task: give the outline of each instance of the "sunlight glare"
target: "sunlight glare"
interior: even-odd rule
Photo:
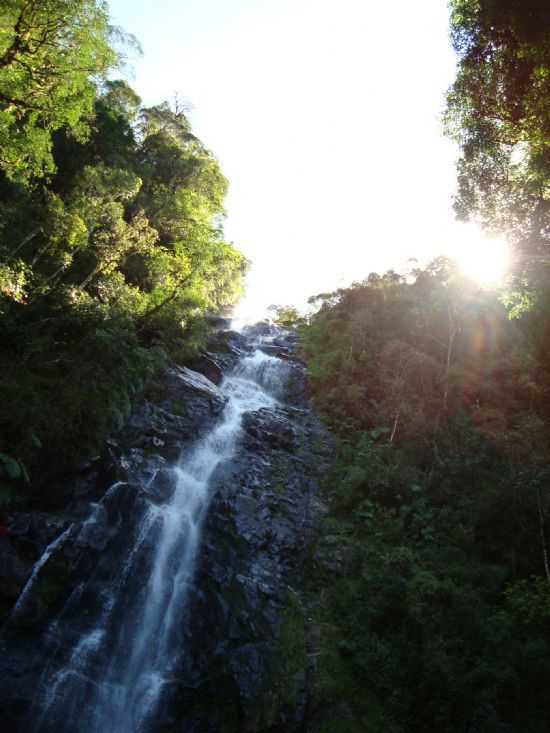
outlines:
[[[451,255],[458,265],[463,274],[484,286],[493,286],[501,284],[509,270],[511,257],[510,248],[505,240],[485,235],[476,225],[468,225],[463,237],[456,244]]]

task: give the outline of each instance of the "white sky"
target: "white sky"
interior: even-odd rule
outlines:
[[[192,103],[191,119],[196,133],[215,152],[230,183],[226,234],[254,263],[245,308],[304,302],[308,296],[365,278],[370,271],[404,270],[411,256],[423,263],[440,254],[479,249],[479,239],[474,230],[454,222],[451,199],[455,184],[454,148],[442,135],[440,118],[446,89],[454,77],[454,60],[448,39],[447,0],[395,0],[386,3],[372,0],[168,0],[139,3],[134,0],[110,0],[113,21],[138,37],[144,48],[144,59],[133,62],[132,84],[148,105],[179,95]]]

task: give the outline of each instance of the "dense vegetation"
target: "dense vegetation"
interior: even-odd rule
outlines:
[[[0,31],[0,321],[2,352],[0,356],[0,452],[4,492],[9,481],[22,484],[30,477],[37,485],[51,469],[60,470],[96,449],[108,432],[120,425],[148,376],[169,357],[182,358],[199,343],[205,332],[204,315],[233,303],[240,293],[246,261],[223,237],[222,227],[227,183],[215,158],[193,134],[182,108],[164,103],[147,109],[126,82],[113,78],[123,59],[119,46],[130,41],[109,25],[105,5],[98,0],[12,0],[2,5]]]
[[[515,254],[514,280],[505,297],[479,289],[442,259],[406,278],[391,272],[317,298],[318,311],[300,331],[314,399],[338,440],[337,465],[327,484],[330,512],[310,583],[319,634],[316,690],[327,733],[502,732],[543,733],[550,715],[547,681],[550,677],[550,431],[550,258],[550,6],[546,0],[451,0],[451,34],[459,59],[457,79],[449,92],[445,126],[460,147],[456,211],[511,239]],[[170,358],[185,359],[206,335],[205,314],[232,304],[239,295],[246,261],[223,237],[223,201],[228,186],[215,158],[192,132],[187,117],[177,104],[146,107],[127,83],[115,78],[130,39],[111,25],[102,0],[4,0],[0,16],[0,500],[10,499],[95,451],[108,433],[121,425],[148,377]],[[300,320],[294,308],[280,308],[276,315],[285,327]]]
[[[530,317],[511,322],[497,298],[460,277],[447,262],[440,260],[408,282],[392,272],[323,297],[320,309],[302,333],[315,400],[339,439],[338,463],[328,484],[331,509],[322,543],[328,543],[339,565],[317,570],[314,577],[323,600],[319,621],[324,634],[319,661],[321,698],[350,704],[357,724],[326,730],[421,731],[498,731],[505,722],[518,731],[544,731],[549,713],[547,681],[550,670],[550,578],[547,561],[547,517],[550,510],[547,426],[549,411],[544,346]]]
[[[464,219],[475,218],[492,231],[505,234],[514,247],[516,281],[512,300],[521,308],[531,306],[537,299],[537,290],[548,281],[550,233],[550,6],[546,0],[451,0],[451,37],[460,61],[455,82],[449,93],[446,120],[448,133],[459,143],[461,154],[458,166],[458,193],[455,204],[458,216]]]
[[[317,665],[317,700],[326,733],[362,731],[405,733],[417,731],[542,733],[548,729],[550,707],[546,684],[550,676],[550,571],[548,554],[550,502],[550,320],[548,280],[550,217],[550,5],[542,0],[451,0],[451,32],[459,60],[457,79],[448,95],[447,130],[459,143],[457,214],[507,236],[515,251],[514,278],[506,294],[487,292],[461,277],[451,263],[442,259],[404,279],[393,271],[316,298],[319,309],[300,330],[315,400],[338,439],[338,462],[326,485],[330,509],[313,568],[311,588],[320,636]],[[281,309],[281,318],[297,322],[291,309]]]

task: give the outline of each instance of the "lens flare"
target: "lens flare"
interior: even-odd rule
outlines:
[[[471,224],[466,230],[463,237],[456,244],[451,255],[464,275],[486,286],[496,286],[502,283],[510,268],[511,262],[511,255],[510,248],[505,240],[486,236],[481,230]]]

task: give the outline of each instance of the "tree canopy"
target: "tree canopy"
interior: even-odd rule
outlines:
[[[319,310],[299,329],[315,401],[337,438],[337,464],[326,485],[328,512],[311,569],[319,632],[317,714],[331,730],[412,732],[417,731],[546,731],[549,712],[545,685],[550,649],[549,466],[550,140],[550,6],[546,0],[451,0],[451,38],[458,57],[457,78],[449,91],[445,121],[447,133],[459,143],[457,214],[461,219],[473,219],[512,242],[515,278],[505,295],[476,287],[443,258],[405,278],[392,271],[310,299]]]
[[[103,77],[117,64],[117,56],[110,39],[111,32],[105,3],[100,0],[6,0],[0,12],[0,162],[0,167],[11,179],[27,181],[34,176],[53,171],[52,133],[63,128],[82,141],[88,132],[96,94],[95,81]]]
[[[395,733],[517,730],[544,733],[549,713],[546,685],[550,647],[549,627],[550,575],[547,550],[550,503],[548,480],[550,402],[548,398],[548,316],[542,328],[540,313],[531,312],[512,322],[496,293],[488,292],[462,277],[448,261],[440,259],[406,279],[391,271],[313,299],[319,310],[299,329],[314,399],[337,439],[337,461],[326,483],[327,514],[310,569],[317,641],[317,687],[311,710],[334,731],[390,730]]]
[[[106,76],[120,60],[105,4],[94,0],[14,0],[3,5],[0,32],[0,327],[3,345],[0,393],[0,452],[14,458],[35,481],[34,466],[53,460],[61,467],[88,452],[123,420],[147,377],[169,357],[184,358],[201,344],[206,334],[204,315],[230,306],[240,296],[247,260],[223,237],[224,201],[228,184],[215,157],[194,134],[183,110],[166,103],[146,108],[127,82]]]
[[[550,235],[550,7],[545,0],[451,0],[451,38],[459,58],[458,73],[449,94],[446,121],[448,133],[460,144],[461,155],[458,165],[458,193],[455,203],[457,213],[462,219],[475,218],[489,229],[505,234],[515,247],[517,283],[532,290],[548,279]]]

